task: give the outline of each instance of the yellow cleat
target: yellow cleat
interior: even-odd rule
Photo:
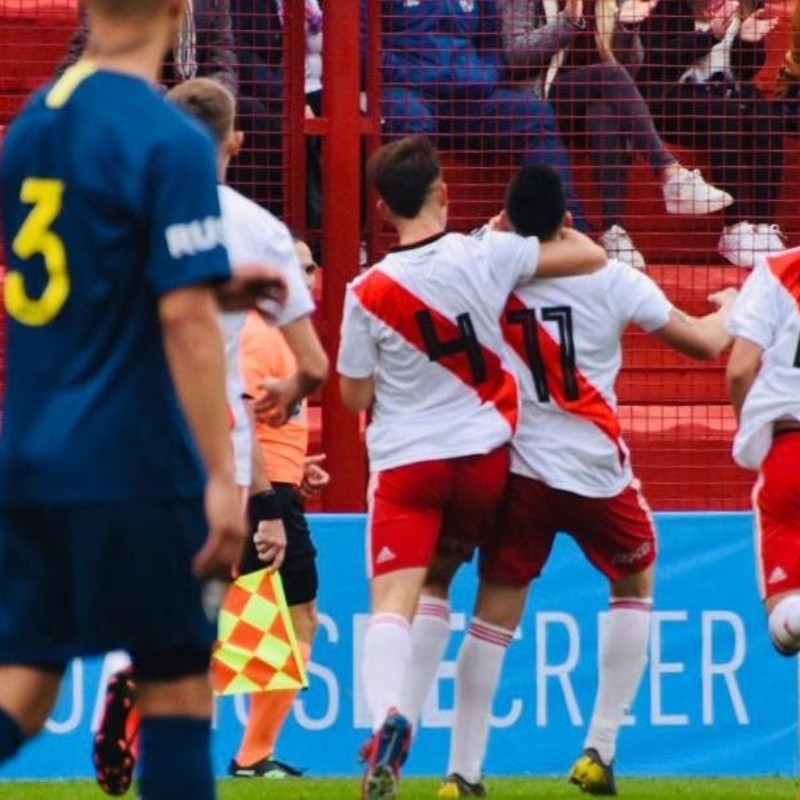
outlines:
[[[457,773],[450,773],[444,780],[436,795],[443,800],[456,800],[463,797],[486,797],[488,793],[486,787],[482,782],[470,783],[461,775]]]
[[[607,765],[603,762],[595,748],[587,748],[574,764],[569,774],[569,782],[579,786],[583,792],[590,794],[612,796],[617,794],[612,763]]]

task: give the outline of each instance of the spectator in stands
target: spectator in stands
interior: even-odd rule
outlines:
[[[630,160],[628,154],[630,140],[633,151],[641,154],[660,178],[668,214],[702,214],[720,210],[734,201],[729,194],[705,183],[700,174],[683,168],[669,152],[657,133],[648,108],[625,66],[635,64],[637,40],[604,10],[607,4],[569,0],[559,14],[556,0],[499,0],[505,51],[514,76],[532,82],[531,90],[540,97],[547,97],[553,101],[562,130],[585,136],[602,200],[602,235],[600,241],[610,256],[624,261],[637,268],[645,268],[644,258],[634,245],[623,224],[624,204]],[[609,41],[601,30],[609,15],[611,19]],[[634,3],[628,3],[624,20],[633,19]],[[640,9],[647,3],[636,3]],[[620,55],[619,63],[612,54]]]
[[[236,96],[238,87],[237,66],[228,0],[186,0],[186,9],[183,27],[178,41],[172,52],[167,57],[163,73],[163,81],[168,87],[194,77],[206,77],[216,79]],[[89,38],[89,32],[86,10],[82,5],[78,24],[66,56],[57,69],[58,75],[78,60],[86,49]]]
[[[576,227],[585,231],[589,226],[575,191],[567,154],[551,105],[526,90],[506,87],[500,22],[495,0],[427,0],[421,3],[403,0],[382,0],[383,93],[382,106],[385,134],[391,138],[421,133],[435,139],[439,147],[469,147],[487,154],[502,152],[517,157],[524,163],[544,162],[554,166],[562,176]]]
[[[730,0],[704,5],[697,21],[691,0],[665,0],[650,4],[649,15],[639,27],[644,53],[643,65],[635,77],[663,135],[670,141],[709,151],[714,180],[737,199],[725,212],[725,224],[717,249],[733,265],[751,267],[758,255],[785,250],[784,238],[775,218],[781,183],[785,126],[780,103],[767,101],[751,81],[766,59],[764,40],[777,23],[748,0],[739,4]]]

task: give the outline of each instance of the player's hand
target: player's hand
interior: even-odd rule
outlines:
[[[318,493],[330,483],[330,475],[325,469],[320,466],[327,458],[326,454],[318,454],[306,457],[304,464],[304,475],[299,490],[304,499],[309,499]]]
[[[775,29],[779,22],[779,17],[766,17],[766,9],[758,9],[743,21],[739,33],[739,38],[743,41],[753,43],[759,42]]]
[[[205,507],[208,526],[208,534],[206,542],[193,561],[193,572],[198,578],[205,579],[216,577],[229,579],[235,566],[239,563],[246,538],[246,528],[239,490],[232,478],[217,478],[213,476],[208,479],[205,494]]]
[[[288,290],[282,271],[265,265],[237,265],[233,278],[215,288],[220,307],[226,311],[231,311],[257,309],[269,318],[273,320],[287,302]]]
[[[721,310],[730,310],[733,306],[740,292],[737,289],[730,287],[710,294],[707,299],[711,303],[715,305]]]
[[[619,11],[618,22],[624,25],[631,26],[638,25],[645,21],[651,14],[658,4],[660,0],[630,0],[621,5]]]
[[[512,228],[505,211],[503,210],[489,220],[487,226],[489,230],[503,232],[511,232]]]
[[[276,572],[282,565],[286,555],[287,541],[283,520],[277,519],[275,520],[261,521],[254,536],[254,541],[259,559],[267,564],[268,572]]]
[[[253,409],[257,420],[265,422],[272,427],[281,427],[293,416],[296,411],[300,396],[296,380],[294,376],[284,379],[267,379],[260,385],[263,392],[254,402]]]

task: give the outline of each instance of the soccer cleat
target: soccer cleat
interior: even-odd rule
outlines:
[[[488,793],[485,785],[481,782],[470,783],[461,775],[457,773],[450,773],[444,780],[438,792],[437,796],[446,800],[454,800],[457,798],[474,796],[477,797],[486,797]]]
[[[361,758],[367,762],[362,785],[362,800],[389,800],[396,796],[401,768],[407,759],[411,740],[412,729],[409,720],[392,709],[384,724],[361,750]]]
[[[111,677],[106,689],[105,706],[100,726],[93,739],[93,758],[97,783],[106,794],[114,796],[124,795],[130,787],[138,754],[138,740],[139,716],[136,707],[136,691],[130,668],[118,672]]]
[[[712,185],[705,182],[699,170],[689,170],[681,166],[679,172],[664,183],[662,188],[667,214],[696,215],[713,213],[731,205],[735,200],[730,194]]]
[[[231,760],[228,769],[228,774],[233,777],[244,778],[262,778],[276,780],[302,776],[304,770],[296,768],[278,760],[267,757],[249,766],[242,766],[235,759]]]
[[[601,759],[596,749],[592,748],[586,748],[571,769],[569,776],[569,782],[579,786],[583,792],[590,794],[611,796],[617,794],[612,763],[607,765]]]

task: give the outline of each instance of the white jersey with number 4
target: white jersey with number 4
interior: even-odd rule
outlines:
[[[267,211],[229,187],[221,184],[218,188],[227,248],[233,271],[239,266],[267,265],[279,269],[283,274],[288,286],[288,296],[286,306],[277,312],[271,308],[267,310],[275,314],[275,324],[282,327],[313,312],[314,304],[303,279],[302,269],[296,254],[292,237],[287,227]],[[226,377],[228,403],[233,418],[232,438],[233,442],[237,485],[249,486],[251,482],[252,431],[244,399],[244,385],[239,364],[240,339],[247,317],[247,311],[223,313],[221,318],[225,347],[227,373]]]
[[[445,233],[408,247],[395,248],[386,258],[348,285],[338,363],[339,374],[355,379],[375,378],[375,397],[367,439],[371,470],[378,471],[418,462],[485,454],[508,442],[517,424],[519,405],[516,379],[506,363],[499,319],[512,287],[534,275],[538,261],[538,241],[511,234],[486,231],[475,237]]]
[[[651,278],[615,260],[601,270],[590,275],[533,281],[512,293],[503,317],[504,334],[520,376],[522,395],[522,415],[512,449],[512,472],[582,496],[599,498],[616,496],[630,484],[633,478],[627,446],[622,438],[618,417],[615,384],[622,362],[621,336],[631,322],[651,333],[667,325],[674,307]]]
[[[734,337],[749,340],[764,350],[759,372],[745,400],[733,449],[734,458],[744,468],[759,469],[772,444],[773,423],[781,418],[800,420],[800,247],[760,260],[744,285],[734,307],[728,327]]]

